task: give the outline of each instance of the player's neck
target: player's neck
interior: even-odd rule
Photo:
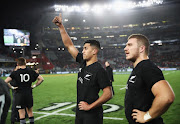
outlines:
[[[88,66],[98,61],[97,57],[94,57],[89,60],[86,60],[86,66]]]
[[[24,64],[23,66],[19,66],[19,69],[25,69],[26,67]]]
[[[150,58],[147,56],[139,56],[133,64],[134,68],[136,67],[138,63],[144,60],[146,60]]]

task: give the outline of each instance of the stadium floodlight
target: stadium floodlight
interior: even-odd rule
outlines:
[[[37,57],[36,56],[32,56],[32,59],[36,59]]]
[[[85,4],[81,6],[81,11],[84,12],[88,12],[90,8],[91,7],[87,4]]]
[[[79,45],[73,45],[77,48],[81,48],[81,46]]]
[[[121,2],[117,1],[112,3],[101,5],[95,5],[91,6],[87,4],[84,4],[80,6],[79,4],[79,6],[75,5],[71,6],[63,5],[54,5],[54,7],[55,11],[59,11],[76,12],[88,12],[90,11],[96,13],[102,13],[104,11],[113,11],[111,10],[120,11],[126,9],[131,9],[139,7],[148,7],[154,5],[158,5],[163,3],[163,0],[144,0],[144,1],[136,3],[137,2],[127,1]]]
[[[103,8],[101,5],[94,5],[91,10],[92,12],[97,13],[102,13],[104,9]]]
[[[161,40],[157,40],[152,43],[157,43],[158,44],[163,42]]]
[[[64,19],[65,22],[69,21],[67,20],[69,19]]]
[[[154,46],[153,42],[151,45],[150,43],[150,46]]]

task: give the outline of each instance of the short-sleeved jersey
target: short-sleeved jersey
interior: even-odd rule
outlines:
[[[26,69],[18,69],[18,70],[11,73],[10,77],[11,77],[13,81],[15,81],[18,88],[17,90],[18,90],[31,87],[32,83],[32,82],[36,81],[36,80],[39,75],[40,74],[38,74],[33,70],[29,68],[24,68]]]
[[[80,63],[80,65],[77,82],[77,105],[80,101],[84,101],[90,104],[96,101],[99,97],[98,92],[99,94],[100,89],[103,89],[108,86],[111,86],[110,82],[108,78],[107,73],[100,63],[96,62],[88,66],[86,66],[86,61],[82,59],[84,58],[80,52],[77,56],[76,61]],[[99,108],[94,108],[96,109],[89,110],[91,111],[95,111]],[[101,108],[102,106],[98,107]]]
[[[156,83],[161,80],[164,80],[164,77],[161,70],[148,59],[149,60],[144,60],[137,64],[137,65],[133,70],[128,80],[127,85],[125,99],[125,113],[128,120],[130,124],[134,124],[136,123],[132,118],[132,111],[133,109],[137,109],[141,111],[148,111],[150,108],[154,99],[154,96],[151,90],[152,86]],[[148,123],[149,124],[153,123],[154,124],[163,124],[163,121],[161,117],[160,117],[156,119],[155,119]]]
[[[110,80],[113,82],[114,80],[113,73],[113,69],[109,66],[107,66],[106,69],[109,79]]]
[[[0,77],[0,124],[5,124],[6,120],[6,119],[10,105],[11,101],[11,99],[8,86],[7,85],[4,81],[4,79],[3,81]]]

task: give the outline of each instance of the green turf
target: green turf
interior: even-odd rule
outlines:
[[[56,111],[70,106],[76,102],[76,86],[77,74],[67,74],[65,75],[43,75],[43,76],[45,80],[41,85],[33,90],[34,100],[34,112],[44,112],[51,113]],[[124,101],[125,89],[120,90],[120,87],[121,88],[125,87],[127,80],[129,76],[128,74],[123,74],[119,75],[114,75],[115,82],[113,83],[115,92],[115,96],[109,101],[106,103],[113,104],[123,107],[119,110],[114,112],[104,114],[104,117],[123,118],[123,120],[104,119],[104,124],[127,124],[127,121],[125,117],[124,108]],[[180,90],[179,92],[180,86],[180,71],[166,71],[164,72],[165,78],[171,85],[175,93],[176,97],[174,102],[168,111],[163,115],[164,121],[167,124],[177,124],[180,120],[180,100],[179,95],[180,97]],[[74,121],[75,117],[73,116],[57,115],[52,115],[52,114],[48,116],[40,119],[40,120],[35,121],[36,124],[74,124]],[[45,107],[48,107],[54,103],[62,103],[65,102],[71,102],[73,103],[64,107],[49,111],[45,111],[39,110]],[[76,107],[72,107],[74,108],[66,109],[57,113],[58,114],[68,114],[73,115],[76,113],[75,112],[71,110]],[[37,118],[43,116],[44,114],[40,113],[42,114],[35,113],[34,115],[36,119]],[[7,124],[10,124],[10,114],[9,112],[7,120]],[[104,109],[109,108],[106,106],[104,106]],[[99,93],[102,94],[102,92]]]

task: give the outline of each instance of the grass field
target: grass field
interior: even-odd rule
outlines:
[[[34,109],[35,123],[38,124],[74,124],[75,116],[74,118],[75,112],[72,110],[74,110],[76,102],[76,86],[77,74],[65,74],[63,75],[43,75],[43,76],[45,80],[41,85],[33,90],[34,100]],[[105,113],[104,114],[104,124],[128,124],[126,118],[125,119],[124,106],[125,87],[129,74],[120,74],[118,75],[114,75],[115,82],[113,84],[115,95],[110,101],[108,101],[106,105],[103,105],[103,108],[107,110],[111,110],[113,105],[115,110],[116,111]],[[163,71],[166,80],[170,83],[175,93],[176,97],[174,102],[168,111],[163,115],[164,121],[167,124],[176,124],[180,122],[180,71]],[[7,120],[7,124],[10,124],[10,115],[11,113],[9,112]],[[102,93],[101,91],[100,94]]]

